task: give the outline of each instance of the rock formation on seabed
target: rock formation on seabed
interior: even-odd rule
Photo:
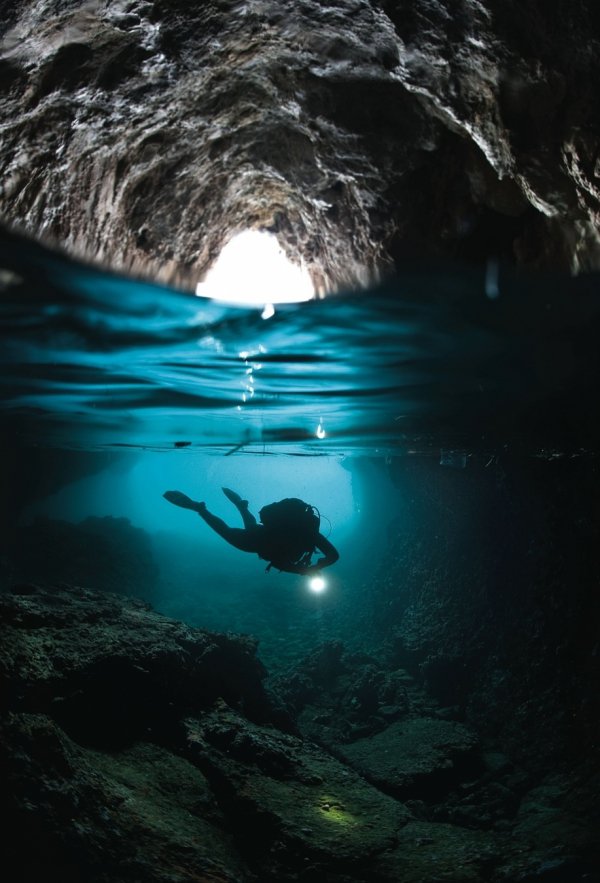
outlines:
[[[277,699],[263,687],[264,672],[252,639],[191,628],[153,612],[142,602],[81,588],[22,585],[1,596],[0,676],[5,864],[14,868],[12,880],[59,879],[65,883],[164,883],[284,883],[290,881],[345,883],[483,883],[593,880],[597,863],[593,803],[583,784],[555,775],[534,779],[500,753],[486,751],[477,734],[443,714],[403,671],[383,673],[355,656],[344,657],[340,645],[325,646],[298,668]],[[387,716],[375,733],[367,722],[372,702]],[[294,705],[304,710],[296,723],[291,714]]]
[[[255,227],[274,232],[292,259],[305,262],[319,290],[359,286],[401,265],[406,254],[511,259],[522,265],[579,270],[598,266],[599,171],[600,11],[590,0],[529,0],[346,0],[339,2],[316,0],[119,0],[115,2],[26,0],[18,4],[3,4],[1,58],[0,212],[5,220],[74,254],[192,288],[234,232]]]

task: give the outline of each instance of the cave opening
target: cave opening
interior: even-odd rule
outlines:
[[[309,274],[303,263],[293,263],[285,253],[273,233],[257,230],[246,230],[236,234],[225,244],[218,257],[203,279],[196,287],[196,295],[216,300],[248,306],[263,306],[267,304],[304,302],[315,297],[315,290]]]

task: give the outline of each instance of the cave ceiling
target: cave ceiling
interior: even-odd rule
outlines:
[[[3,31],[0,61],[0,215],[6,223],[82,257],[136,274],[193,289],[232,234],[249,228],[273,231],[291,258],[305,262],[319,291],[363,286],[418,256],[484,261],[491,257],[529,267],[578,271],[599,266],[600,152],[600,12],[590,0],[518,3],[513,0],[245,0],[119,0],[110,3],[69,0],[24,0],[0,4]]]

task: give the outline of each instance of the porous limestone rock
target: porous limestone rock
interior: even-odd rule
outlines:
[[[540,0],[523,5],[515,0],[347,0],[343,3],[317,0],[175,0],[119,0],[115,3],[27,0],[5,13],[0,59],[3,99],[0,109],[0,212],[7,221],[80,255],[192,288],[234,232],[255,227],[275,232],[291,258],[306,263],[318,290],[363,285],[417,253],[475,258],[508,258],[529,266],[598,267],[599,184],[597,146],[600,26],[595,5],[579,0],[550,5]]]
[[[411,801],[410,807],[378,789],[343,760],[294,733],[293,723],[265,693],[254,640],[231,635],[215,635],[160,616],[139,601],[65,585],[51,589],[24,585],[0,596],[0,763],[3,773],[0,803],[5,839],[4,859],[25,881],[53,875],[66,883],[133,883],[142,879],[151,883],[298,883],[326,880],[335,883],[505,883],[510,879],[541,879],[538,869],[561,867],[580,874],[569,879],[586,879],[596,857],[589,831],[593,805],[573,809],[566,826],[558,803],[569,781],[546,781],[523,796],[513,834],[510,818],[500,817],[498,829],[474,830],[472,816],[464,824],[449,822],[448,812],[457,802],[432,806],[438,816],[432,820],[422,799]],[[458,725],[430,742],[453,764],[468,738]],[[491,759],[478,787],[490,790],[497,774],[510,775],[510,762]],[[327,676],[322,651],[314,654],[315,670]],[[566,848],[558,856],[551,840],[562,832]],[[477,801],[477,782],[467,792]]]
[[[154,744],[140,743],[122,751],[106,753],[83,747],[71,740],[50,717],[38,714],[10,714],[1,728],[2,756],[8,772],[6,784],[9,795],[11,840],[6,847],[24,881],[39,878],[92,881],[96,883],[119,883],[138,879],[155,883],[199,883],[240,883],[243,871],[214,797],[203,775],[187,761]]]
[[[83,588],[63,586],[46,589],[25,584],[10,593],[0,595],[0,618],[2,622],[2,639],[0,647],[0,682],[4,705],[13,710],[51,714],[71,736],[86,744],[117,747],[132,744],[136,739],[170,731],[183,713],[207,706],[219,696],[234,705],[243,704],[246,714],[263,721],[275,713],[262,686],[264,668],[256,656],[256,642],[247,637],[216,634],[187,626],[153,612],[146,603]]]
[[[374,789],[357,774],[320,749],[292,735],[280,734],[245,721],[236,713],[222,706],[199,720],[187,720],[188,759],[200,768],[218,791],[228,814],[240,819],[240,837],[254,867],[263,868],[263,873],[276,874],[279,867],[282,879],[286,879],[293,865],[309,867],[313,876],[320,873],[325,877],[328,867],[349,868],[361,879],[368,876],[368,871],[379,854],[395,846],[400,829],[410,820],[411,814],[403,805]]]

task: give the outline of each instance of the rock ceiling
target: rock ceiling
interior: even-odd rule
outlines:
[[[595,268],[599,262],[600,167],[598,149],[600,86],[600,13],[586,0],[549,4],[536,0],[524,6],[514,0],[257,0],[120,0],[111,3],[65,0],[25,0],[3,9],[0,122],[0,214],[6,222],[82,257],[193,289],[231,234],[251,227],[275,232],[291,258],[304,260],[319,290],[361,286],[401,266],[406,257],[500,258],[526,266],[577,270]]]

